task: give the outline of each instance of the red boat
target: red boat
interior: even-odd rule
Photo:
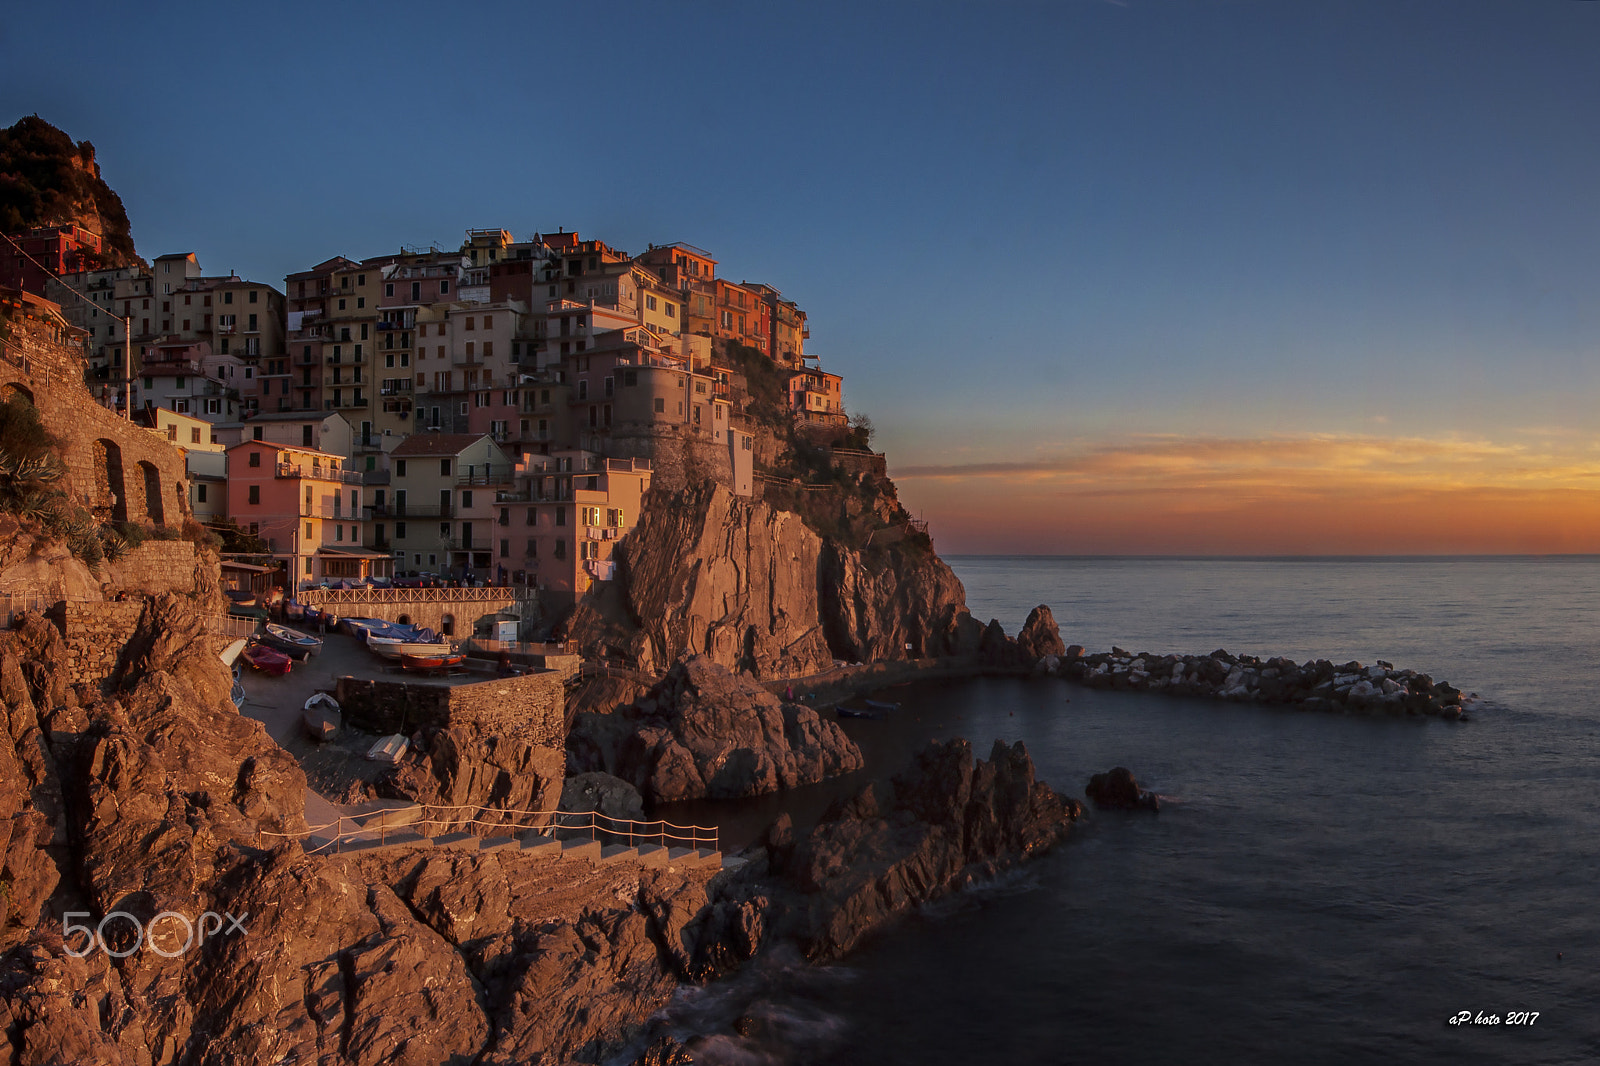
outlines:
[[[459,665],[465,660],[465,654],[457,652],[448,654],[414,654],[404,653],[400,656],[402,669],[412,671],[428,671],[445,670]]]
[[[273,676],[287,675],[290,671],[292,660],[287,655],[261,644],[251,643],[240,653],[240,657],[246,661],[255,669]]]

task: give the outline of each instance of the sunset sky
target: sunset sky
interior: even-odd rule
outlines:
[[[453,246],[467,227],[505,226],[519,236],[563,226],[631,250],[682,239],[712,250],[727,277],[772,283],[807,309],[823,367],[846,375],[846,404],[871,415],[903,497],[947,552],[1258,554],[1600,551],[1600,3],[1063,1],[1053,3],[722,5],[319,6],[171,8],[134,20],[104,9],[33,5],[0,24],[0,121],[34,112],[97,146],[105,178],[124,198],[142,254],[194,249],[206,269],[272,282],[338,253],[360,258],[431,240]]]

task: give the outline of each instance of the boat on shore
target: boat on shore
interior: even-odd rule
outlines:
[[[394,734],[380,739],[372,745],[366,756],[367,760],[391,763],[397,763],[405,754],[409,746],[409,741],[404,735]]]
[[[464,653],[452,651],[440,654],[423,654],[404,652],[400,655],[402,670],[420,672],[447,670],[461,665],[465,659]]]
[[[325,740],[331,738],[338,730],[341,724],[341,710],[336,700],[329,693],[314,693],[303,705],[302,721],[308,735],[317,740]]]
[[[881,720],[887,717],[887,711],[879,707],[868,706],[864,707],[857,707],[841,705],[837,705],[834,709],[836,716],[840,718],[855,719]]]
[[[292,659],[286,654],[262,643],[249,643],[240,654],[240,658],[255,669],[272,676],[283,676],[290,673]]]
[[[234,669],[238,658],[249,642],[247,638],[240,638],[233,641],[219,653],[222,663]],[[235,675],[237,678],[237,672],[235,668]]]
[[[270,622],[266,627],[260,641],[301,660],[321,652],[323,644],[321,639],[286,626]]]
[[[454,646],[447,642],[427,641],[369,634],[366,640],[369,649],[384,658],[399,659],[406,655],[419,656],[448,656],[454,652]]]

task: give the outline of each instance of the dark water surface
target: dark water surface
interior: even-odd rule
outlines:
[[[849,722],[877,771],[895,769],[914,739],[966,735],[983,756],[995,738],[1026,741],[1044,779],[1076,796],[1091,774],[1121,763],[1170,800],[1158,816],[1093,813],[1066,847],[999,884],[958,896],[902,921],[840,965],[814,974],[778,959],[732,986],[688,997],[676,1010],[713,1017],[718,1005],[766,1019],[766,1039],[720,1041],[701,1050],[704,1062],[1053,1063],[1118,1058],[1156,1063],[1345,1062],[1586,1063],[1600,1061],[1600,815],[1597,796],[1600,558],[1235,561],[951,558],[977,617],[996,617],[1014,634],[1033,603],[1050,603],[1069,643],[1164,653],[1214,650],[1394,662],[1482,694],[1469,723],[1370,719],[1082,689],[1065,683],[987,680],[900,688],[904,709],[890,722]],[[1540,1011],[1533,1026],[1450,1027],[1458,1012]]]

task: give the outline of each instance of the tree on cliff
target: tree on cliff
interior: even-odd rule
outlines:
[[[76,222],[100,234],[104,242],[104,263],[108,266],[125,265],[138,260],[124,206],[119,196],[100,178],[93,145],[87,141],[74,142],[66,133],[33,114],[0,131],[0,232],[13,233],[35,227]]]

